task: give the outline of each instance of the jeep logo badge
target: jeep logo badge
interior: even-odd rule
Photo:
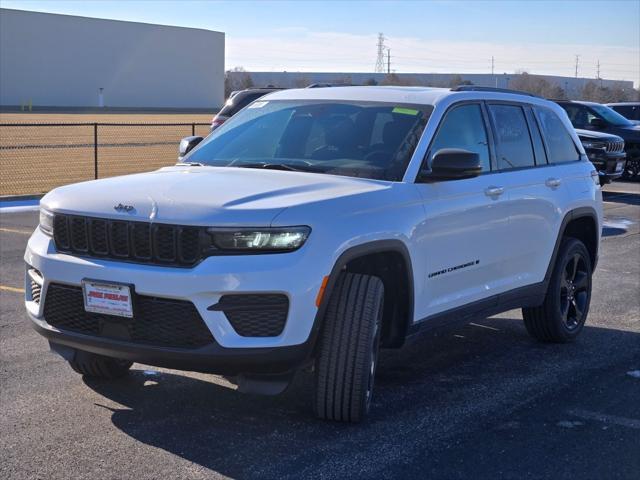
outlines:
[[[119,205],[114,206],[114,209],[119,212],[130,212],[134,210],[134,207],[130,205],[124,205],[121,203],[117,204]]]

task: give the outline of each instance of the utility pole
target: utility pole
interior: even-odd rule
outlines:
[[[575,78],[579,77],[578,76],[579,59],[580,55],[576,54],[575,57]]]
[[[387,74],[389,74],[391,73],[390,64],[390,48],[387,48]]]
[[[378,33],[377,53],[377,57],[375,69],[375,73],[385,73],[384,58],[385,48],[386,48],[384,44],[385,38],[383,33]]]
[[[599,82],[600,88],[602,88],[602,79],[600,73],[600,62],[598,58],[597,65],[597,74],[596,78]]]
[[[495,62],[494,61],[494,56],[492,56],[491,59],[491,74],[494,78],[495,84],[496,89],[498,86],[498,80],[494,73]]]

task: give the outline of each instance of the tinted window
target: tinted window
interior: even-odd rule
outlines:
[[[489,109],[495,129],[497,144],[497,159],[498,169],[502,170],[532,166],[535,165],[531,139],[523,109],[519,106],[507,105],[489,105]]]
[[[579,155],[572,138],[562,122],[555,112],[549,109],[540,107],[536,107],[535,109],[542,131],[547,146],[549,163],[560,163],[579,160]]]
[[[609,107],[625,117],[630,120],[640,120],[640,106],[636,105],[616,105],[616,106]]]
[[[591,110],[590,114],[600,117],[608,123],[617,126],[627,126],[632,125],[629,120],[612,109],[604,105],[597,104],[593,104],[589,106]]]
[[[547,158],[538,123],[533,113],[533,110],[528,106],[526,110],[528,125],[529,123],[529,129],[532,137],[535,155],[536,165],[547,165]]]
[[[572,124],[575,128],[583,128],[583,129],[589,125],[589,112],[587,108],[581,105],[577,104],[561,104],[562,108],[566,111],[569,119]]]
[[[428,106],[410,107],[379,102],[371,102],[280,100],[266,100],[250,105],[219,127],[185,158],[184,162],[197,162],[212,166],[250,168],[272,168],[400,181],[420,138],[432,107]]]
[[[483,171],[490,171],[490,160],[486,130],[480,105],[476,104],[470,104],[456,107],[447,113],[439,128],[431,145],[430,152],[431,159],[440,149],[447,148],[458,148],[477,153],[480,157],[483,167]]]

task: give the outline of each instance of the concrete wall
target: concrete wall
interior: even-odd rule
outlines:
[[[388,75],[380,73],[343,73],[309,72],[228,72],[232,79],[241,79],[243,75],[250,75],[252,81],[255,86],[271,85],[290,88],[302,87],[314,83],[351,83],[355,85],[362,85],[372,79],[379,83],[383,82]],[[472,74],[440,73],[398,73],[399,79],[407,84],[448,87],[452,78],[458,74],[463,80],[471,81],[474,85],[504,88],[509,88],[511,81],[519,75],[515,74]],[[595,79],[540,75],[535,75],[561,87],[569,97],[578,96],[584,85]],[[603,80],[601,84],[605,87],[612,87],[616,86],[627,89],[633,89],[633,81]]]
[[[108,107],[151,108],[216,108],[224,103],[224,33],[204,30],[21,11],[0,8],[0,106],[15,106],[31,101],[34,106],[75,107],[88,107],[99,106],[98,88],[104,88],[104,104]]]

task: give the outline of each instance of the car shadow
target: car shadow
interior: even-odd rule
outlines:
[[[110,411],[113,425],[136,440],[171,453],[205,468],[233,478],[282,478],[363,476],[362,458],[372,464],[396,452],[410,451],[428,440],[435,441],[450,434],[460,423],[474,424],[500,407],[529,397],[537,390],[546,389],[564,375],[575,376],[586,368],[606,363],[615,345],[639,344],[640,334],[588,326],[576,343],[561,345],[535,343],[527,334],[521,319],[510,312],[509,316],[482,320],[468,325],[425,335],[411,341],[401,349],[382,351],[377,377],[373,409],[369,420],[357,426],[326,422],[314,419],[312,409],[313,376],[307,372],[299,373],[288,390],[279,396],[267,397],[241,394],[230,388],[217,376],[153,370],[136,365],[129,376],[119,381],[109,382],[85,379],[86,385],[106,399],[95,404]]]
[[[621,203],[632,205],[640,205],[640,193],[625,193],[610,191],[603,191],[603,200],[608,202]]]

